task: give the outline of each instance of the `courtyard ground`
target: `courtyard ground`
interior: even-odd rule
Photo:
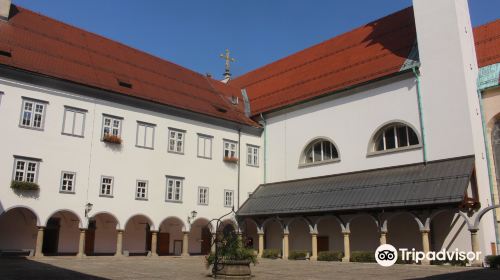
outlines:
[[[0,279],[4,280],[19,279],[70,279],[75,280],[86,279],[208,279],[209,271],[205,268],[203,257],[160,257],[156,258],[138,257],[119,258],[107,257],[87,257],[83,259],[78,259],[74,257],[46,257],[39,259],[7,258],[0,259]],[[500,279],[500,270],[443,266],[397,265],[387,268],[374,264],[327,262],[293,261],[273,260],[262,259],[256,266],[252,266],[253,279],[360,279],[365,280],[388,279],[426,279],[430,280],[453,279],[472,279],[477,280]]]

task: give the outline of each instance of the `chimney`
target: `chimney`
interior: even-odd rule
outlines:
[[[7,21],[9,17],[11,4],[11,0],[0,0],[0,20],[3,20]]]

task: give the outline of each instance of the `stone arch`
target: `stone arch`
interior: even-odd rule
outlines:
[[[100,211],[92,215],[89,219],[89,221],[95,218],[100,215],[107,215],[113,218],[116,223],[116,228],[117,230],[122,229],[120,223],[119,218],[118,220],[117,216],[110,212],[106,211]]]
[[[265,219],[262,223],[262,227],[265,231],[266,224],[267,225],[270,223],[275,222],[279,224],[282,230],[285,230],[286,226],[284,223],[277,218],[273,217],[272,217]]]
[[[430,229],[429,235],[430,243],[430,248],[435,251],[446,250],[452,250],[455,248],[460,247],[460,240],[468,240],[469,238],[466,233],[467,223],[457,211],[453,209],[440,209],[432,213],[427,220],[428,224],[426,228]]]
[[[83,225],[83,220],[80,216],[79,214],[78,214],[74,211],[73,210],[64,208],[65,209],[61,209],[54,211],[49,215],[48,215],[46,220],[44,224],[46,226],[49,221],[49,219],[53,216],[58,213],[66,212],[70,213],[75,216],[78,220],[78,224],[79,228],[84,228]]]
[[[309,148],[316,143],[320,141],[324,141],[328,142],[332,144],[334,149],[337,156],[332,158],[333,159],[325,160],[322,161],[340,161],[341,157],[339,149],[337,144],[329,137],[321,136],[317,136],[319,137],[315,137],[310,140],[304,145],[300,151],[299,160],[299,165],[303,165],[314,164],[312,163],[306,163],[305,158],[306,160],[306,153]],[[331,151],[332,153],[333,155],[333,151]]]
[[[188,251],[190,255],[205,255],[209,254],[211,249],[212,233],[212,226],[209,220],[203,217],[199,217],[194,222],[190,224],[189,237],[189,247]]]
[[[315,226],[317,230],[318,236],[318,252],[325,251],[336,251],[341,252],[344,250],[343,243],[343,233],[346,229],[345,223],[342,219],[337,216],[333,215],[328,215],[318,218],[315,222]]]
[[[350,231],[350,247],[352,251],[375,251],[380,244],[380,238],[379,240],[380,232],[380,224],[378,220],[372,215],[365,213],[356,215],[350,218],[346,224],[346,228],[349,233]]]
[[[346,223],[345,229],[346,231],[350,231],[350,225],[354,220],[362,218],[368,218],[374,222],[376,227],[379,229],[380,229],[380,221],[372,215],[367,213],[360,213],[362,214],[357,214],[349,218]]]
[[[37,214],[30,207],[24,206],[13,206],[0,213],[0,250],[17,250],[26,249],[35,250],[38,227],[40,226],[40,220]]]
[[[288,231],[288,230],[282,221],[275,217],[271,217],[265,220],[264,220],[262,224],[262,228],[264,232],[264,249],[275,249],[282,250],[282,239],[284,231]]]
[[[49,215],[45,224],[43,239],[43,246],[42,251],[44,255],[74,254],[75,255],[78,253],[80,230],[83,226],[82,220],[76,212],[68,209],[60,209],[53,212]]]
[[[406,212],[398,212],[394,213],[387,218],[387,243],[391,244],[397,248],[406,248],[410,249],[414,248],[417,250],[422,250],[422,242],[421,235],[420,231],[425,228],[424,223],[413,213],[404,211]]]
[[[120,226],[118,218],[110,212],[102,211],[94,214],[89,220],[86,233],[85,242],[85,255],[112,255],[116,252],[117,240],[117,230],[120,230]]]
[[[262,234],[262,229],[257,222],[253,219],[248,217],[248,218],[241,219],[239,223],[243,232],[244,242],[245,247],[249,248],[253,248],[254,250],[258,250],[258,242],[259,238],[258,235],[260,231]]]
[[[315,230],[315,225],[312,221],[305,217],[301,216],[291,218],[286,224],[285,222],[286,228],[290,229],[289,228],[290,225],[298,220],[302,220],[308,227],[310,232],[316,231]]]
[[[295,217],[289,221],[286,225],[289,235],[289,252],[298,250],[301,251],[305,251],[312,252],[311,241],[311,232],[315,231],[315,228],[311,224],[309,220],[303,217]]]
[[[371,154],[375,152],[374,146],[375,142],[375,140],[380,134],[383,130],[389,126],[397,124],[401,124],[406,126],[410,129],[415,133],[418,140],[418,144],[413,146],[418,147],[422,145],[422,139],[420,131],[415,128],[417,127],[408,122],[403,120],[397,119],[392,119],[394,120],[387,121],[377,127],[372,133],[369,139],[369,141],[367,147],[367,154]]]
[[[187,230],[186,226],[184,222],[181,218],[174,216],[169,216],[162,220],[158,228],[158,238],[157,242],[158,246],[158,251],[157,249],[159,255],[182,255],[183,235]]]
[[[130,255],[144,255],[151,251],[151,231],[155,229],[154,223],[151,218],[141,213],[139,214],[131,215],[126,221],[124,225],[123,240],[123,251],[127,251]]]

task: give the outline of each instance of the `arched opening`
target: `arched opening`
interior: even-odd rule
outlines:
[[[143,215],[135,215],[127,221],[123,235],[123,251],[132,256],[137,255],[147,255],[150,250],[151,252],[151,229],[153,226],[152,220]]]
[[[197,218],[191,225],[189,236],[189,255],[206,255],[210,253],[211,247],[211,243],[212,235],[208,219],[202,218]]]
[[[456,249],[465,249],[460,246],[460,244],[467,244],[470,237],[466,230],[467,226],[466,222],[459,214],[452,211],[443,211],[432,217],[430,224],[430,231],[429,235],[430,241],[430,249],[437,251],[443,250],[450,251]]]
[[[76,255],[78,252],[80,229],[80,219],[76,214],[67,210],[62,210],[51,215],[46,224],[44,231],[42,251],[44,255]]]
[[[400,122],[392,122],[379,128],[372,138],[370,143],[369,152],[391,151],[394,150],[402,149],[414,146],[418,146],[420,143],[419,137],[412,126],[406,123]]]
[[[407,212],[403,212],[392,217],[388,220],[388,224],[387,243],[393,245],[396,249],[401,248],[407,248],[410,250],[414,248],[421,251],[422,249],[422,240],[420,231],[417,223],[413,215]]]
[[[300,163],[301,164],[305,165],[318,163],[331,161],[335,161],[339,159],[339,155],[338,150],[335,144],[330,140],[326,138],[316,138],[309,142],[304,149],[301,156]]]
[[[112,214],[106,213],[98,213],[89,220],[89,224],[86,232],[85,243],[85,255],[114,255],[116,251],[117,235],[118,222],[116,218]]]
[[[38,219],[35,213],[29,209],[22,207],[16,207],[0,214],[0,251],[3,251],[2,255],[7,254],[9,251],[13,254],[27,255],[31,252],[34,252],[36,243],[37,231],[37,225]]]
[[[161,223],[159,228],[157,244],[158,244],[157,253],[160,255],[175,255],[179,256],[182,254],[183,238],[183,231],[185,227],[183,221],[176,217],[169,217]]]
[[[317,244],[318,252],[325,251],[330,251],[343,252],[344,249],[343,244],[343,239],[342,228],[339,222],[335,218],[331,217],[325,217],[318,221],[317,225],[318,235],[317,240]]]
[[[280,223],[274,219],[270,220],[269,220],[264,223],[264,248],[267,249],[277,249],[281,251],[282,251],[283,247],[282,239],[283,237],[283,229]]]
[[[289,252],[296,251],[308,251],[311,255],[312,247],[310,231],[309,226],[305,220],[298,218],[292,221],[288,226],[289,234]]]
[[[351,251],[367,251],[374,252],[380,244],[378,227],[373,218],[367,215],[363,215],[355,217],[351,220],[349,225],[350,233],[350,241]]]
[[[258,251],[259,241],[257,227],[256,223],[250,219],[246,217],[241,223],[243,229],[244,237],[244,244],[246,248],[250,248]]]

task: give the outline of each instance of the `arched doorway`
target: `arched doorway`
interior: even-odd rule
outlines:
[[[320,219],[317,223],[318,235],[317,240],[318,252],[325,251],[330,251],[343,252],[344,249],[343,244],[343,239],[342,228],[339,222],[334,217],[329,216]]]
[[[114,255],[116,251],[117,235],[117,228],[119,228],[118,221],[115,216],[109,213],[98,213],[89,220],[89,224],[86,232],[85,245],[85,251],[86,255]]]
[[[78,252],[79,239],[81,222],[78,216],[74,213],[68,210],[60,210],[51,215],[47,221],[44,231],[42,251],[44,255],[76,255]]]
[[[32,210],[22,207],[16,207],[0,214],[0,251],[11,251],[16,254],[21,254],[28,255],[30,250],[35,250],[37,231],[38,218]]]
[[[137,255],[147,255],[150,250],[151,252],[151,228],[154,228],[153,224],[150,218],[144,215],[135,215],[127,221],[123,235],[123,251],[132,256]]]
[[[211,244],[212,234],[210,228],[208,219],[204,218],[197,218],[191,225],[189,236],[189,255],[206,255],[210,253],[211,248]]]
[[[164,219],[159,228],[157,244],[158,244],[157,253],[160,255],[175,255],[179,256],[182,254],[183,240],[183,231],[185,230],[185,226],[182,220],[176,217],[171,217]]]
[[[244,244],[246,248],[250,248],[256,250],[258,250],[259,246],[258,242],[259,242],[258,232],[257,225],[254,221],[249,218],[245,218],[240,224],[242,225],[244,236]]]

